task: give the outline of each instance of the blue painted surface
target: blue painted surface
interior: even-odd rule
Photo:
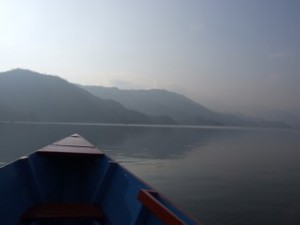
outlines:
[[[37,152],[32,154],[27,158],[18,160],[4,167],[0,168],[0,224],[11,225],[21,225],[20,217],[25,211],[37,203],[64,202],[85,202],[94,203],[100,206],[104,212],[107,219],[104,224],[119,225],[136,225],[141,224],[158,225],[163,224],[159,219],[144,207],[137,198],[138,194],[141,189],[149,189],[150,187],[142,181],[138,179],[128,171],[105,155],[92,157],[84,157],[80,158],[76,157],[62,157],[55,155],[44,155]],[[198,223],[191,219],[158,194],[157,199],[174,213],[187,224],[191,225]],[[58,224],[66,224],[73,223],[73,221],[67,221]],[[97,224],[94,220],[88,224]]]

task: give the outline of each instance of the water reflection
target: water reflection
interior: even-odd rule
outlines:
[[[128,157],[147,158],[160,159],[182,157],[185,153],[193,148],[193,146],[205,146],[211,139],[224,138],[229,135],[241,135],[241,132],[230,132],[220,129],[188,129],[164,127],[106,126],[76,125],[68,125],[46,124],[42,125],[24,124],[0,124],[0,161],[4,162],[8,162],[32,152],[53,142],[75,133],[80,134],[86,138],[95,145],[101,149],[108,151],[112,156],[119,154]]]
[[[147,127],[71,125],[58,125],[0,124],[0,165],[26,154],[74,133],[79,133],[120,162],[133,172],[166,195],[181,207],[211,225],[225,224],[230,225],[250,225],[254,224],[265,225],[296,225],[300,224],[300,132],[291,130],[265,130],[194,128]]]

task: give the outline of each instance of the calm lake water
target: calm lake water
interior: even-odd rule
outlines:
[[[248,129],[203,127],[193,128],[125,126],[65,125],[0,124],[0,166],[5,164],[53,142],[75,133],[80,134],[155,188],[168,197],[180,207],[208,225],[264,225],[268,224],[277,225],[300,225],[300,130]]]

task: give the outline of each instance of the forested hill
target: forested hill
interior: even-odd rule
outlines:
[[[18,69],[0,73],[0,121],[36,121],[59,122],[87,122],[110,123],[139,123],[148,124],[154,123],[163,118],[150,117],[142,113],[127,109],[117,102],[112,100],[105,100],[95,96],[84,90],[56,76],[45,75],[27,70]],[[165,118],[165,123],[172,123],[172,119]]]

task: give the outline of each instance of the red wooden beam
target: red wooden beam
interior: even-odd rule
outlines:
[[[36,152],[49,155],[77,155],[94,156],[98,156],[103,155],[103,153],[90,143],[82,137],[79,135],[75,134],[73,135],[68,137],[52,144],[41,149]]]
[[[155,191],[142,189],[139,193],[138,196],[139,201],[149,210],[155,215],[163,222],[167,225],[186,225],[186,223],[184,222],[175,214],[169,209],[165,206],[152,195],[157,194]]]

